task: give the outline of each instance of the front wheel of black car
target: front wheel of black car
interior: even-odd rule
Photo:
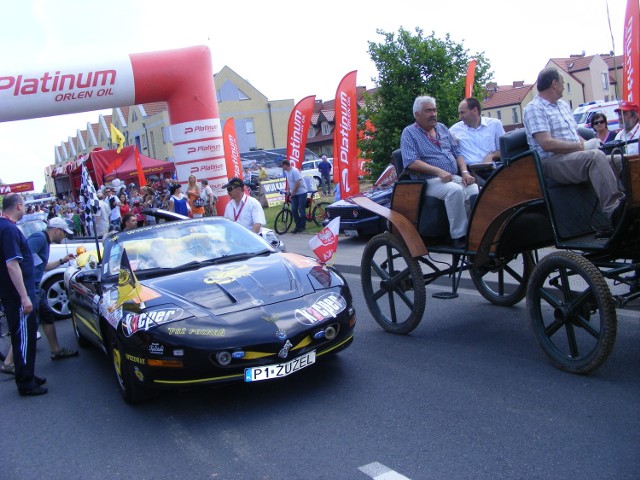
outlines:
[[[107,327],[109,330],[109,351],[121,395],[127,404],[137,404],[154,397],[154,392],[143,387],[138,376],[142,374],[132,362],[127,359],[122,343],[118,339],[116,333],[111,327]]]
[[[72,323],[74,332],[78,345],[82,348],[87,348],[91,345],[90,344],[89,340],[82,335],[79,330],[77,326],[77,321],[76,316],[72,314]]]

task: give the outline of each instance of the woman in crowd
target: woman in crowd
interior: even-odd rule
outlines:
[[[201,217],[204,215],[204,202],[201,196],[200,188],[194,175],[189,175],[188,180],[187,193],[189,204],[190,209],[194,218]]]
[[[185,216],[189,216],[189,205],[186,196],[182,194],[181,187],[180,183],[171,185],[169,192],[170,192],[169,207],[169,211],[171,211]]]
[[[128,202],[127,197],[125,193],[121,193],[119,197],[120,203],[119,207],[120,211],[120,213],[121,219],[125,214],[130,213],[130,208]]]
[[[597,112],[592,116],[591,121],[592,128],[594,129],[596,138],[600,139],[601,142],[606,143],[615,139],[616,133],[615,131],[609,131],[607,118],[605,114],[600,112]]]

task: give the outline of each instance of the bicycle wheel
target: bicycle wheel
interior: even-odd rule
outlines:
[[[328,202],[319,202],[314,206],[312,213],[312,219],[317,226],[323,226],[323,222],[326,217],[326,208],[331,204]]]
[[[282,209],[276,216],[274,223],[274,229],[277,234],[281,235],[287,233],[293,222],[293,217],[292,212],[288,209]]]

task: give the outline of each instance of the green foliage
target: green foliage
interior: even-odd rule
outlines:
[[[484,85],[491,80],[490,65],[482,53],[469,54],[462,44],[455,43],[448,34],[444,39],[437,39],[434,32],[426,38],[418,27],[414,35],[400,27],[397,34],[376,30],[384,39],[382,43],[369,42],[369,53],[378,70],[377,87],[370,95],[365,96],[365,104],[360,116],[363,129],[365,119],[369,119],[374,127],[359,144],[363,158],[371,158],[369,168],[371,176],[375,179],[389,163],[393,150],[399,148],[401,131],[414,121],[412,109],[415,98],[421,95],[429,95],[437,99],[438,121],[448,126],[458,121],[457,106],[463,98],[468,63],[472,58],[477,60],[474,87],[474,95],[480,95]]]

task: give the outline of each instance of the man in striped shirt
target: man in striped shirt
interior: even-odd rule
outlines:
[[[539,73],[537,81],[538,94],[525,108],[523,118],[528,143],[532,149],[538,153],[545,176],[563,184],[577,184],[590,181],[599,200],[600,208],[615,227],[623,206],[623,195],[618,186],[618,182],[613,170],[605,154],[599,150],[600,140],[596,138],[586,141],[577,133],[577,126],[569,105],[561,99],[564,89],[564,82],[557,69],[550,67],[544,69]]]
[[[403,130],[401,137],[401,149],[404,167],[410,171],[411,178],[425,181],[427,185],[426,195],[444,200],[450,227],[450,234],[455,248],[465,248],[466,244],[465,237],[468,224],[467,211],[469,197],[478,194],[478,187],[467,170],[466,164],[460,150],[446,126],[437,122],[436,100],[429,96],[419,96],[414,101],[413,112],[416,122]]]

